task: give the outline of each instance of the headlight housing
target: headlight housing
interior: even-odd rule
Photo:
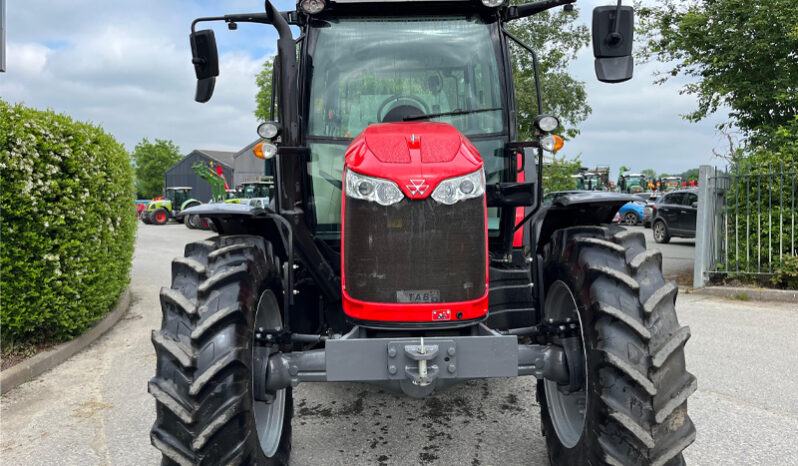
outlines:
[[[351,170],[346,170],[345,183],[345,191],[347,196],[357,199],[375,202],[383,206],[389,206],[399,202],[405,197],[397,184],[391,181],[379,178],[371,177],[359,174]]]
[[[455,177],[444,180],[436,187],[431,196],[436,201],[443,204],[451,205],[462,200],[480,197],[485,193],[485,183],[484,170],[480,169],[464,176]]]

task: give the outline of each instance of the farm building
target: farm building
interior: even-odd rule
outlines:
[[[235,154],[234,159],[234,185],[238,186],[245,182],[254,181],[259,181],[265,175],[272,175],[271,170],[271,164],[254,156],[252,150],[255,145],[263,140],[257,139],[248,145]]]
[[[235,160],[235,152],[203,150],[194,150],[174,165],[165,171],[165,186],[189,186],[193,188],[190,196],[203,202],[211,201],[212,195],[211,184],[197,176],[192,167],[196,163],[200,162],[206,165],[221,165],[223,170],[224,176],[228,180],[228,184],[233,187]]]

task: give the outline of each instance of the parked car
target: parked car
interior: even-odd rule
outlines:
[[[656,209],[656,202],[663,196],[660,194],[655,194],[646,201],[643,212],[642,223],[645,228],[650,228],[652,221],[654,217],[654,213]]]
[[[652,225],[654,239],[658,243],[668,243],[672,237],[678,237],[691,238],[695,237],[698,196],[697,187],[666,193],[656,204]]]
[[[644,202],[640,201],[632,201],[621,207],[612,222],[622,223],[631,226],[636,225],[642,221],[643,215]]]

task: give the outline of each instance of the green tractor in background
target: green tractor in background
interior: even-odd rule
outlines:
[[[619,177],[617,186],[620,192],[631,194],[641,193],[647,190],[647,181],[645,175],[637,173],[624,173]]]
[[[200,201],[191,197],[192,187],[167,187],[163,198],[154,200],[150,202],[146,210],[142,212],[141,217],[142,223],[149,224],[162,225],[167,223],[170,218],[175,218],[178,222],[183,223],[177,216],[179,212],[193,206],[201,205]]]
[[[683,179],[679,176],[665,176],[660,179],[660,190],[663,192],[668,192],[680,188],[682,185]]]

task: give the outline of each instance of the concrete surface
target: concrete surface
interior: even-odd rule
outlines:
[[[692,290],[691,293],[729,298],[737,296],[744,295],[753,300],[764,301],[798,302],[798,290],[786,290],[743,287],[711,286],[704,287]]]
[[[42,352],[22,361],[15,365],[4,370],[0,374],[0,393],[4,394],[19,385],[52,369],[92,344],[116,324],[126,314],[130,304],[130,290],[126,289],[122,293],[115,308],[107,315],[90,329],[81,335],[69,341],[60,344],[51,349]]]
[[[642,231],[646,238],[646,243],[648,248],[654,248],[662,251],[663,261],[663,273],[666,278],[674,280],[684,276],[685,282],[679,284],[692,284],[692,276],[694,264],[695,252],[695,238],[671,238],[670,242],[665,244],[659,244],[654,241],[652,230],[641,226],[633,226],[628,228],[637,231]]]
[[[8,393],[0,401],[0,464],[19,465],[158,465],[159,453],[150,446],[148,431],[154,419],[154,402],[146,390],[146,381],[154,372],[154,352],[149,340],[150,330],[160,325],[158,287],[170,284],[170,260],[181,253],[184,242],[205,238],[209,233],[188,230],[180,225],[159,226],[140,225],[132,282],[133,304],[126,318],[94,345],[43,376]],[[296,388],[292,465],[425,464],[448,465],[460,464],[548,465],[534,393],[535,379],[520,378],[473,382],[424,400],[413,400],[385,393],[371,386],[358,384],[307,384]],[[798,464],[798,316],[798,304],[742,302],[712,297],[680,294],[677,305],[681,321],[691,327],[693,336],[687,347],[688,368],[698,376],[699,389],[690,400],[689,412],[698,428],[697,442],[685,452],[688,464],[713,465]]]

